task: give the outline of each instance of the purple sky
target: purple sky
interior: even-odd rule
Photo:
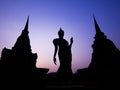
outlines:
[[[33,53],[37,53],[38,57],[36,66],[39,67],[46,68],[50,68],[50,72],[56,72],[59,66],[59,60],[57,57],[57,66],[53,64],[53,59],[54,47],[52,41],[53,39],[58,37],[57,33],[60,27],[65,31],[65,39],[69,41],[70,38],[73,37],[74,41],[72,49],[73,56],[72,67],[73,72],[76,72],[77,69],[89,67],[88,66],[91,61],[91,58],[92,50],[91,46],[93,43],[95,32],[95,30],[93,20],[93,14],[95,15],[98,23],[101,29],[109,39],[111,39],[120,50],[120,37],[119,39],[120,33],[120,0],[0,0],[0,52],[5,47],[11,49],[13,46],[24,27],[27,19],[28,15],[30,16],[29,29],[29,36],[31,41],[30,41]]]

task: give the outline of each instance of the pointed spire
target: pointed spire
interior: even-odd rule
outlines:
[[[28,33],[29,33],[28,30],[29,16],[28,16],[25,27],[24,28],[22,31],[21,35],[18,37],[16,42],[13,48],[14,49],[15,49],[19,50],[17,49],[22,50],[24,51],[25,50],[29,52],[30,51],[31,51],[30,41]]]
[[[62,30],[61,26],[60,29],[61,30]]]
[[[103,38],[107,38],[106,35],[105,36],[103,32],[101,32],[101,31],[98,24],[97,23],[97,22],[94,15],[93,14],[95,28],[96,32],[96,34],[94,38],[96,39],[100,38],[98,39]]]
[[[93,15],[95,28],[96,32],[96,34],[102,33],[101,32],[101,31],[98,24],[97,23],[97,22],[94,15]]]
[[[29,16],[28,16],[26,24],[24,28],[24,30],[28,30],[28,26],[29,20]]]
[[[64,33],[64,32],[60,26],[60,31],[59,29],[58,33]]]

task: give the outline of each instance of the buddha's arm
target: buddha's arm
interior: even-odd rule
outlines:
[[[56,65],[56,56],[58,48],[58,45],[53,41],[55,49],[54,52],[53,60],[55,65]]]
[[[72,47],[73,41],[73,37],[71,37],[70,42],[70,49]]]

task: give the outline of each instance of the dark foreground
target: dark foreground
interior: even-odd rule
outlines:
[[[34,79],[36,78],[29,80],[23,80],[17,79],[19,80],[13,80],[6,82],[2,82],[0,85],[0,90],[16,90],[29,89],[33,90],[46,89],[62,89],[66,88],[67,89],[71,88],[75,89],[88,88],[92,89],[93,88],[119,88],[120,84],[120,82],[116,81],[109,80],[105,81],[107,80],[94,80],[96,79],[92,80],[87,78],[85,79],[84,77],[84,79],[76,76],[78,75],[74,74],[71,78],[68,79],[64,78],[60,78],[58,79],[55,74],[51,73],[53,74],[48,74],[44,77],[41,78],[41,77]]]

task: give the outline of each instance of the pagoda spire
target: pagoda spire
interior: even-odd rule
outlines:
[[[96,32],[95,39],[102,38],[106,38],[106,34],[105,36],[104,34],[101,30],[96,20],[94,14],[93,16],[94,20],[95,30]]]
[[[29,18],[29,16],[28,16],[25,27],[24,26],[24,30],[28,30]]]
[[[24,28],[22,31],[21,35],[18,37],[16,42],[13,48],[14,50],[15,48],[18,52],[18,50],[23,51],[31,52],[31,48],[30,41],[28,33],[29,33],[28,30],[29,16],[28,16],[25,27]]]
[[[98,24],[97,23],[95,16],[93,15],[95,28],[96,32],[96,34],[98,34],[102,33],[100,28]]]

